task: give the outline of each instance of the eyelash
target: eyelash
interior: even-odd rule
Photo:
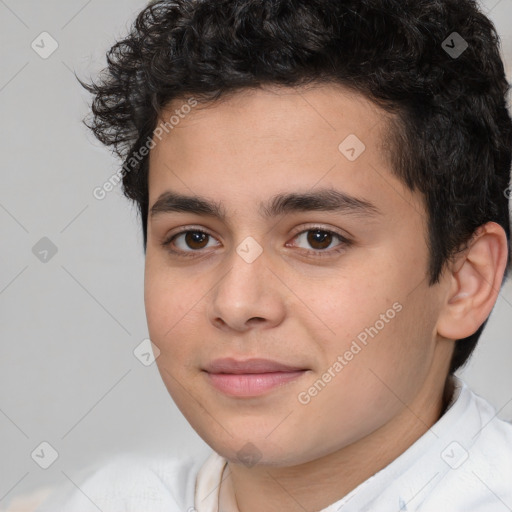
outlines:
[[[340,243],[335,249],[327,250],[303,250],[308,255],[312,255],[315,257],[328,257],[343,252],[344,250],[352,245],[352,241],[348,239],[339,233],[331,230],[325,229],[319,226],[313,226],[298,232],[293,237],[293,239],[304,233],[311,231],[319,231],[333,236],[339,239]],[[176,233],[165,239],[161,244],[167,251],[177,256],[186,258],[197,257],[197,253],[201,253],[201,250],[182,251],[180,250],[177,251],[169,248],[172,242],[179,236],[188,233],[201,233],[213,238],[214,238],[211,234],[201,229],[197,228],[192,229],[188,228]]]

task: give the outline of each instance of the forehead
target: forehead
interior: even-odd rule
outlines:
[[[224,134],[226,138],[235,134],[239,137],[245,134],[253,139],[283,139],[303,141],[310,138],[322,137],[329,133],[337,138],[342,135],[344,130],[359,131],[361,136],[370,136],[367,132],[371,131],[371,140],[367,141],[372,144],[386,145],[388,138],[388,123],[391,115],[361,94],[337,84],[311,84],[307,86],[287,87],[273,84],[255,88],[244,89],[228,93],[214,101],[201,102],[191,109],[190,113],[181,116],[177,123],[171,130],[176,138],[183,135],[183,129],[193,126],[197,135],[206,136],[201,130],[222,126],[222,133],[210,133],[217,137]],[[162,112],[160,121],[164,122],[186,106],[192,96],[173,99]]]
[[[296,88],[269,85],[263,89],[243,90],[213,102],[184,109],[188,98],[173,100],[162,113],[160,122],[165,123],[173,114],[178,121],[159,139],[153,138],[156,144],[150,153],[149,178],[150,208],[165,191],[173,190],[184,194],[215,198],[222,204],[232,203],[235,196],[239,198],[238,206],[262,203],[264,197],[286,191],[311,190],[315,187],[334,188],[355,197],[373,197],[385,207],[393,207],[393,202],[418,202],[392,174],[387,142],[390,134],[390,115],[360,94],[337,85],[324,85]]]

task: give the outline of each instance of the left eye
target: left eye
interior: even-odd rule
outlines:
[[[328,230],[320,229],[309,229],[302,232],[297,235],[293,240],[300,240],[304,241],[312,247],[314,251],[327,252],[324,250],[329,247],[336,238],[341,242],[337,246],[346,246],[349,242],[346,238],[339,234]]]

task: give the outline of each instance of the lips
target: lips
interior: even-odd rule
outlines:
[[[305,368],[287,365],[273,360],[259,358],[255,358],[246,360],[239,360],[232,358],[222,358],[213,361],[204,368],[206,372],[216,374],[256,374],[282,372],[293,372],[305,370]]]
[[[272,360],[255,358],[246,360],[239,360],[232,358],[215,359],[204,369],[208,382],[217,390],[230,397],[243,398],[255,397],[266,394],[298,379],[306,373],[307,369],[300,367],[292,366]]]

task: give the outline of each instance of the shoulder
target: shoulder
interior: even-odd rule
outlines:
[[[481,417],[481,427],[474,435],[474,443],[467,448],[467,466],[465,471],[468,482],[472,482],[481,492],[487,496],[488,500],[498,507],[502,507],[505,502],[508,507],[512,507],[512,423],[500,419],[492,406],[482,397],[475,395]],[[486,510],[493,510],[489,506]]]
[[[469,399],[469,405],[460,417],[460,432],[466,425],[475,427],[459,437],[455,434],[441,454],[441,457],[447,465],[447,472],[436,486],[426,507],[419,509],[426,512],[437,510],[453,510],[454,512],[470,510],[476,512],[499,512],[512,509],[512,423],[499,419],[493,406],[485,399],[466,387],[465,392]]]
[[[474,415],[478,414],[479,418],[478,427],[474,432],[468,447],[468,461],[471,456],[474,461],[490,471],[497,469],[503,474],[510,478],[509,482],[512,482],[512,423],[499,418],[495,409],[486,399],[471,391],[470,391],[475,407],[475,411]],[[509,485],[510,490],[512,491],[512,485]]]
[[[197,473],[205,458],[200,456],[172,457],[127,454],[121,454],[114,457],[93,470],[88,470],[88,476],[77,481],[68,477],[69,481],[39,507],[35,512],[73,512],[122,511],[172,512],[174,511],[185,512],[194,505],[194,492]]]

